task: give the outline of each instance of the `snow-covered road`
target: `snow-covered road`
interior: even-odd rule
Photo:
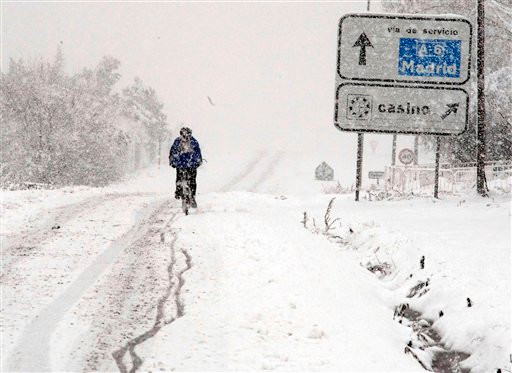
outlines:
[[[472,199],[435,202],[424,200],[354,203],[351,196],[338,196],[332,213],[341,219],[334,231],[343,241],[322,234],[323,219],[330,196],[321,193],[323,186],[313,181],[299,182],[304,177],[286,177],[300,173],[286,153],[264,154],[240,157],[218,177],[218,166],[227,162],[212,157],[199,174],[199,208],[188,216],[183,215],[176,200],[171,198],[172,173],[167,168],[147,170],[132,180],[106,188],[68,188],[52,191],[4,192],[2,204],[2,371],[61,371],[254,370],[423,371],[421,365],[403,349],[409,342],[418,356],[423,356],[410,328],[393,320],[394,307],[405,300],[430,322],[442,336],[444,346],[470,353],[469,366],[479,373],[506,366],[510,336],[510,256],[510,209],[507,198],[485,203]],[[427,296],[406,298],[411,286],[428,278],[431,283]],[[379,278],[366,269],[377,262],[392,263],[392,275]],[[426,269],[418,269],[420,256],[427,256]],[[301,223],[305,210],[309,218],[308,230]],[[474,308],[464,306],[467,296],[473,298]],[[474,224],[463,220],[466,216],[474,216]],[[489,256],[478,256],[484,246]],[[436,314],[442,309],[446,315],[441,319]],[[495,222],[486,228],[484,221]],[[313,217],[319,230],[313,229]]]
[[[51,238],[44,235],[38,239],[34,239],[35,245],[28,247],[30,251],[19,260],[10,262],[10,270],[6,271],[3,278],[3,312],[5,333],[3,351],[8,352],[7,369],[27,371],[45,371],[54,369],[51,359],[51,338],[63,319],[76,303],[87,297],[92,287],[94,293],[99,293],[97,284],[108,268],[111,273],[113,264],[117,261],[122,263],[122,273],[126,276],[133,276],[131,267],[134,260],[129,255],[140,238],[154,228],[155,220],[150,219],[151,213],[162,208],[155,206],[162,203],[153,197],[127,196],[113,199],[100,199],[93,205],[88,204],[92,209],[85,209],[69,220],[62,220],[59,229],[54,229]],[[133,302],[138,303],[142,300],[138,294],[121,289],[126,291],[113,295],[119,300],[125,302],[136,296]],[[128,213],[115,208],[121,203],[131,206],[133,210]],[[89,314],[102,310],[102,306],[95,309],[78,307]],[[113,282],[120,281],[117,276],[103,289],[111,292]],[[70,335],[73,327],[67,324],[65,334]],[[140,255],[147,255],[146,250],[140,250]],[[145,265],[138,269],[146,269],[146,263],[139,263]],[[73,211],[76,206],[71,206],[69,211]],[[140,243],[138,249],[145,249]]]
[[[141,182],[145,185],[140,193],[138,185],[130,185],[127,192],[123,186],[112,189],[90,190],[76,193],[72,190],[58,191],[57,203],[53,205],[41,195],[49,192],[24,193],[25,203],[13,196],[12,203],[6,202],[3,206],[8,218],[2,221],[2,371],[113,370],[120,363],[112,358],[112,353],[132,338],[152,325],[155,318],[153,313],[163,289],[168,287],[167,270],[170,252],[164,241],[164,235],[170,232],[170,225],[180,210],[178,204],[162,191],[169,191],[169,178],[160,173],[162,183],[148,191],[147,178]],[[261,159],[257,156],[224,189],[234,187],[247,176]]]

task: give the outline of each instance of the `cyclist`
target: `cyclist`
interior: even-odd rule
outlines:
[[[191,192],[191,207],[196,208],[197,204],[195,198],[197,186],[196,180],[197,174],[197,169],[202,163],[202,157],[200,147],[198,142],[192,135],[192,130],[186,126],[180,129],[180,136],[175,139],[169,154],[169,165],[176,169],[176,185],[175,198],[178,199],[183,198],[183,190],[181,183],[184,181],[188,181]]]

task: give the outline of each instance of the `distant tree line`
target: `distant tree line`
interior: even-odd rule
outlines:
[[[485,1],[485,36],[486,40],[485,57],[486,103],[487,116],[486,132],[486,160],[512,160],[512,58],[512,28],[512,9],[509,1],[499,0]],[[467,17],[473,24],[473,55],[471,76],[476,78],[476,34],[477,0],[383,0],[383,10],[394,13],[457,14]],[[476,99],[471,100],[469,127],[463,135],[445,137],[442,141],[442,155],[445,160],[453,163],[472,162],[476,161]],[[422,136],[421,141],[428,147],[434,147],[435,142],[432,136]],[[472,78],[471,95],[476,98],[476,80]]]
[[[135,138],[142,138],[151,160],[155,157],[158,144],[167,134],[166,115],[162,112],[163,106],[152,88],[144,87],[140,79],[136,78],[133,85],[124,89],[120,95],[113,90],[120,77],[118,70],[121,62],[111,57],[104,57],[95,68],[85,68],[80,72],[70,76],[64,73],[62,53],[59,49],[54,60],[50,62],[40,60],[32,62],[10,60],[8,71],[1,74],[0,91],[0,112],[1,128],[0,150],[1,154],[0,175],[3,188],[21,187],[25,182],[40,183],[54,186],[73,185],[103,185],[121,178],[128,169],[128,160],[130,156],[130,146]],[[128,121],[132,122],[132,126],[122,126]]]

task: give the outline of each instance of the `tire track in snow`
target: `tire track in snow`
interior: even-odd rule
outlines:
[[[179,270],[176,269],[177,265],[175,243],[177,239],[177,235],[173,235],[173,238],[170,244],[171,250],[171,261],[168,268],[169,283],[165,293],[158,301],[157,306],[157,315],[153,327],[147,331],[131,340],[119,349],[113,352],[112,355],[121,373],[134,373],[139,369],[144,361],[135,353],[135,348],[149,339],[155,336],[163,326],[171,324],[184,315],[184,305],[181,299],[181,290],[185,282],[183,274],[192,268],[192,259],[189,253],[184,249],[180,249],[180,253],[185,257],[185,268]],[[165,307],[171,296],[176,309],[175,314],[166,320]],[[128,351],[131,362],[131,367],[129,370],[123,359]]]
[[[116,364],[112,359],[111,351],[132,338],[153,324],[153,314],[159,295],[167,288],[166,279],[168,257],[165,252],[167,248],[164,244],[164,236],[179,213],[176,209],[174,198],[164,208],[156,211],[151,218],[151,227],[147,233],[134,244],[127,248],[123,254],[113,266],[106,279],[93,290],[97,293],[96,304],[92,305],[93,313],[89,312],[86,318],[92,319],[89,333],[84,342],[92,342],[86,350],[87,354],[81,359],[85,365],[77,365],[75,369],[82,369],[86,371],[111,371]],[[71,360],[80,360],[76,358],[81,355],[80,351],[84,350],[83,341],[71,351]],[[90,300],[84,300],[85,306],[94,302]]]
[[[272,157],[263,172],[253,185],[249,188],[249,191],[253,192],[257,192],[257,188],[264,182],[272,175],[274,174],[277,164],[282,160],[284,152],[279,152]]]
[[[151,216],[155,216],[155,210],[160,211],[170,202],[167,198],[165,202],[155,202],[142,210],[138,212],[138,224],[134,225],[131,229],[99,255],[95,259],[69,286],[65,291],[39,313],[26,327],[16,347],[10,355],[7,366],[9,371],[47,371],[51,369],[49,358],[50,344],[50,338],[57,325],[66,313],[82,296],[114,261],[125,248],[136,242],[150,230],[152,225]]]
[[[93,196],[79,202],[58,207],[55,211],[50,211],[50,216],[42,217],[49,212],[46,210],[41,212],[32,220],[37,221],[43,220],[39,227],[23,232],[12,238],[6,238],[9,243],[8,246],[2,249],[2,272],[0,279],[3,281],[5,277],[8,277],[17,263],[30,257],[37,254],[39,246],[45,241],[53,237],[57,231],[51,228],[56,225],[64,225],[64,223],[73,219],[86,210],[90,210],[102,204],[118,199],[133,196],[140,196],[153,195],[153,193],[108,193],[108,194],[97,196]]]
[[[220,192],[227,192],[231,190],[232,188],[238,184],[249,175],[250,175],[259,163],[261,163],[266,154],[265,152],[260,152],[255,159],[252,160],[241,173],[240,173],[228,183],[223,187],[220,190]]]

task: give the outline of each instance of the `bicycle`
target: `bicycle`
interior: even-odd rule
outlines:
[[[189,184],[190,180],[190,175],[185,169],[184,173],[183,178],[180,183],[182,192],[181,196],[182,204],[182,209],[185,215],[188,215],[189,210],[191,206],[192,196],[192,192]]]

